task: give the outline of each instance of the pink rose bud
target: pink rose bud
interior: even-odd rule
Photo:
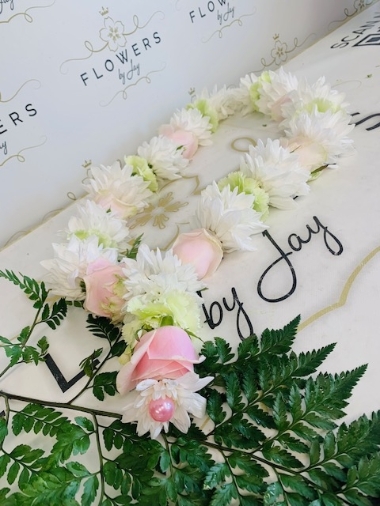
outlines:
[[[182,155],[185,159],[192,159],[198,148],[198,138],[191,132],[181,129],[175,129],[170,125],[162,125],[160,129],[159,128],[159,133],[170,139],[174,142],[180,147],[181,145],[184,149]]]
[[[195,351],[193,343],[188,335],[183,329],[173,326],[164,326],[144,334],[135,347],[130,361],[122,367],[117,376],[116,382],[118,391],[123,394],[134,389],[138,383],[144,380],[149,379],[159,380],[164,379],[176,379],[188,373],[193,371],[194,364],[200,363],[202,360]]]
[[[205,229],[196,229],[191,232],[180,234],[174,243],[173,247],[173,251],[183,263],[191,263],[195,268],[199,279],[210,276],[216,271],[220,264],[223,256],[223,251],[219,240]]]
[[[87,272],[83,279],[86,287],[86,298],[84,304],[84,308],[88,311],[98,316],[102,316],[110,318],[114,321],[119,321],[122,319],[121,310],[125,302],[122,297],[123,288],[122,283],[125,278],[121,264],[113,264],[108,259],[100,258],[89,264],[87,268]]]

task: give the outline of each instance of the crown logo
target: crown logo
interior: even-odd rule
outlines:
[[[108,8],[104,8],[102,5],[102,9],[99,11],[102,16],[106,16],[104,15],[108,14],[109,10]]]
[[[82,167],[86,169],[90,167],[92,164],[92,160],[85,160],[85,161],[82,165]]]

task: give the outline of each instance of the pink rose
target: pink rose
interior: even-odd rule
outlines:
[[[159,128],[159,133],[170,139],[174,142],[180,147],[181,145],[184,149],[182,155],[185,159],[192,159],[198,148],[198,138],[191,132],[181,129],[175,129],[170,125],[162,125],[160,129]]]
[[[125,302],[122,297],[124,292],[123,283],[125,277],[123,274],[122,265],[118,264],[114,264],[105,258],[100,258],[89,264],[87,268],[86,275],[83,279],[86,287],[86,298],[84,304],[84,308],[88,311],[96,315],[110,318],[114,321],[120,321],[121,317],[121,310]]]
[[[138,382],[148,379],[176,379],[183,376],[189,372],[193,372],[193,365],[201,362],[202,360],[197,354],[190,338],[186,332],[179,327],[171,326],[164,326],[144,334],[136,346],[130,361],[122,367],[118,374],[116,383],[118,391],[123,394],[134,389]]]
[[[197,273],[199,279],[210,276],[216,271],[220,264],[223,256],[223,251],[220,243],[217,238],[205,229],[197,229],[188,233],[180,234],[174,243],[173,247],[173,251],[183,263],[189,263],[193,264]]]

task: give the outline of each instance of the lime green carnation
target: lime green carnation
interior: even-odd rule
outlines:
[[[152,192],[156,192],[158,189],[158,185],[156,176],[153,170],[149,165],[146,159],[142,157],[136,155],[132,155],[124,158],[125,163],[133,168],[133,174],[142,177],[145,181],[149,182],[149,188]]]
[[[262,83],[271,83],[271,79],[270,75],[268,71],[264,71],[260,76],[256,82],[252,84],[249,90],[249,93],[250,97],[254,110],[258,111],[257,102],[260,98],[261,94]]]
[[[218,184],[220,190],[229,185],[232,192],[236,187],[239,193],[251,194],[255,196],[253,207],[254,210],[260,213],[262,220],[267,218],[269,211],[269,195],[260,186],[257,180],[246,176],[240,171],[231,172],[227,177],[221,179]]]
[[[219,120],[217,112],[214,108],[211,107],[209,101],[206,99],[198,99],[193,103],[188,105],[186,109],[197,109],[201,112],[202,116],[208,117],[211,125],[211,131],[214,133],[217,129],[219,125]]]
[[[198,334],[200,324],[199,307],[193,295],[183,292],[174,289],[172,292],[155,297],[150,299],[149,295],[133,297],[128,303],[127,311],[138,319],[139,325],[134,324],[135,329],[137,327],[147,330],[155,329],[168,324],[180,327],[188,332],[194,334]]]

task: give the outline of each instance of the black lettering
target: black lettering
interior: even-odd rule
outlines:
[[[70,389],[72,386],[85,376],[85,374],[83,370],[74,376],[71,380],[67,381],[58,367],[56,363],[50,354],[45,355],[45,362],[47,366],[57,383],[63,393]],[[97,365],[99,364],[99,361],[95,359],[94,364]]]
[[[6,130],[8,129],[5,129],[0,131],[0,135],[8,131]],[[4,125],[0,124],[0,129],[4,128]]]
[[[301,239],[298,235],[294,234],[290,234],[288,238],[288,243],[292,250],[295,251],[299,251],[302,249],[302,245],[310,242],[313,233],[314,234],[318,234],[320,230],[320,228],[318,224],[317,225],[317,230],[315,231],[308,225],[306,225],[306,228],[309,232],[308,238],[304,240],[305,239]],[[294,237],[297,241],[297,245],[293,245],[293,239]]]
[[[208,324],[211,329],[213,329],[220,325],[222,321],[223,317],[223,311],[222,307],[220,303],[216,301],[214,301],[210,306],[210,312],[208,313],[204,304],[202,304],[202,308],[204,312],[206,318],[205,322]],[[217,308],[219,313],[219,319],[216,321],[214,320],[213,313],[214,308]]]
[[[144,45],[144,48],[147,49],[148,47],[151,48],[150,43],[148,38],[143,38],[142,41]]]
[[[207,6],[209,11],[212,12],[215,10],[215,5],[213,1],[209,1]]]
[[[97,79],[99,79],[103,77],[103,74],[99,76],[97,74],[94,68],[92,69]]]
[[[128,54],[127,49],[123,49],[125,50],[116,55],[116,56],[122,64],[128,62]]]
[[[342,43],[338,43],[331,46],[332,49],[337,48],[343,48],[349,45],[349,43],[348,42],[344,42]]]
[[[21,120],[18,113],[17,112],[13,112],[9,114],[9,116],[13,123],[17,126],[16,122],[18,121],[22,123],[24,121],[22,120]]]
[[[341,39],[343,42],[348,41],[346,42],[351,42],[357,39],[358,37],[359,39],[359,35],[358,35],[353,38],[348,38],[349,36],[344,37]]]
[[[136,56],[139,56],[141,54],[136,43],[131,46]]]
[[[380,116],[380,113],[376,113],[362,119],[357,122],[353,123],[356,125],[354,126],[357,126],[363,123],[372,118]],[[380,126],[380,122],[379,122],[374,125],[365,129],[368,131],[370,131],[375,129],[379,127]]]
[[[220,5],[222,6],[225,5],[225,1],[227,0],[218,0]]]
[[[206,16],[206,14],[203,14],[199,6],[198,8],[200,15],[201,19],[202,18]]]
[[[241,340],[254,334],[254,330],[251,322],[249,318],[247,313],[243,307],[243,303],[239,299],[235,288],[233,287],[231,290],[233,298],[232,304],[231,308],[227,303],[226,298],[223,298],[223,304],[227,311],[232,311],[235,307],[237,303],[238,308],[236,316],[236,326],[238,334]],[[248,328],[248,335],[244,336],[242,332],[241,325],[241,318],[244,318],[244,321]]]
[[[260,298],[268,302],[274,303],[284,300],[293,294],[296,288],[297,284],[297,280],[296,273],[291,262],[288,257],[294,253],[291,252],[285,253],[275,241],[271,236],[268,231],[264,231],[262,236],[267,237],[280,254],[280,257],[276,260],[265,270],[261,276],[257,286],[258,296],[259,294]],[[290,289],[283,296],[276,298],[270,298],[265,296],[262,289],[263,282],[268,274],[272,269],[274,267],[282,261],[283,259],[289,269],[291,276],[291,280],[292,284]]]
[[[25,110],[30,113],[29,116],[32,117],[36,115],[37,114],[37,110],[31,105],[33,104],[28,104],[25,106]]]
[[[113,64],[112,60],[108,59],[105,62],[104,67],[105,65],[106,70],[110,72],[114,70],[114,62]]]
[[[158,33],[159,32],[155,32],[153,33],[153,37],[154,39],[156,44],[159,44],[161,42],[161,38]]]
[[[80,75],[81,78],[85,86],[87,86],[87,85],[86,81],[88,80],[87,73],[84,73]]]
[[[194,11],[190,11],[189,13],[191,20],[192,23],[194,23],[194,20],[195,16]]]
[[[328,227],[324,226],[316,216],[312,217],[319,228],[324,230],[324,242],[326,247],[331,254],[335,256],[339,256],[343,251],[343,246],[342,244],[337,237],[328,230]],[[334,249],[334,246],[337,247],[337,249]],[[331,241],[332,239],[332,243],[331,245]]]

